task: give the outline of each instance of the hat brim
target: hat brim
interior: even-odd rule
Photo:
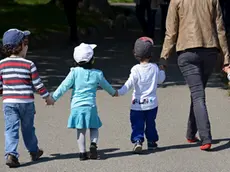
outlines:
[[[32,33],[28,30],[24,30],[26,31],[23,31],[23,34],[26,36],[28,36]]]
[[[95,44],[89,44],[89,46],[93,49],[94,49],[98,46]]]

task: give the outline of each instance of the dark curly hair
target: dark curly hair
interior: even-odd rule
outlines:
[[[5,45],[1,47],[1,53],[3,57],[8,57],[12,55],[17,55],[21,52],[23,48],[22,47],[22,42],[20,42],[17,46],[9,45]]]
[[[93,68],[93,64],[94,58],[93,58],[88,62],[83,62],[85,61],[78,63],[75,62],[75,64],[77,67],[81,67],[85,69],[92,69]]]

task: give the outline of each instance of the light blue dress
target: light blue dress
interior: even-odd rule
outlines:
[[[112,97],[116,92],[113,88],[107,81],[104,77],[102,71],[94,69],[86,69],[79,67],[71,68],[71,69],[68,75],[52,95],[53,99],[56,101],[66,92],[70,89],[72,89],[71,102],[71,112],[68,121],[67,127],[70,128],[84,129],[87,128],[100,128],[102,125],[101,121],[98,115],[96,103],[96,93],[98,86],[99,86],[109,93]]]

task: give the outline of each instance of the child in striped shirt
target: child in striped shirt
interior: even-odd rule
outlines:
[[[50,97],[48,92],[44,86],[40,78],[36,67],[34,63],[26,59],[25,58],[28,48],[28,37],[31,33],[28,31],[21,31],[17,29],[10,29],[4,33],[2,41],[3,42],[2,53],[6,58],[0,61],[0,91],[2,92],[3,102],[3,108],[5,123],[5,152],[6,164],[10,167],[16,167],[20,166],[18,159],[19,153],[18,155],[17,148],[19,140],[19,125],[21,122],[21,129],[23,138],[25,145],[29,152],[32,160],[33,161],[37,160],[44,152],[38,148],[38,142],[37,138],[35,134],[34,121],[35,110],[34,99],[34,88],[47,102],[51,102]]]

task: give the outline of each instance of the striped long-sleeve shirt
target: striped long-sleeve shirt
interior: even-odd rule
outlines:
[[[33,62],[23,58],[19,57],[9,57],[0,61],[0,90],[2,91],[3,101],[5,103],[26,103],[33,102],[34,100],[34,90],[36,90],[43,98],[48,96],[49,94],[45,87],[40,78],[36,67],[34,63]]]

